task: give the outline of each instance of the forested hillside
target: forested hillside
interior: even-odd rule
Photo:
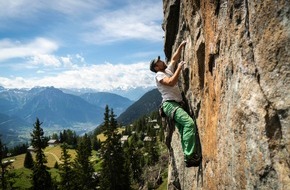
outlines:
[[[117,119],[118,122],[122,124],[127,125],[129,124],[140,117],[144,116],[142,115],[147,115],[152,112],[155,111],[157,111],[162,101],[161,95],[159,91],[156,89],[154,89],[146,93],[137,101],[126,109]]]
[[[93,132],[79,137],[74,131],[68,130],[64,130],[58,134],[56,133],[49,137],[45,136],[45,132],[42,127],[42,123],[38,118],[31,129],[31,145],[28,150],[24,145],[9,151],[2,142],[0,137],[0,146],[3,157],[0,157],[0,163],[2,163],[2,174],[1,187],[4,189],[27,189],[27,188],[40,189],[82,189],[92,190],[97,188],[114,189],[155,189],[159,187],[166,187],[168,155],[164,142],[164,132],[157,112],[153,112],[134,121],[129,125],[121,127],[116,120],[113,110],[106,106],[105,110],[103,124]],[[105,138],[98,138],[101,136]]]

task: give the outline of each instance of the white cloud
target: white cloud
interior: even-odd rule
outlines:
[[[29,15],[32,13],[35,8],[36,5],[38,5],[38,3],[30,3],[29,7],[26,0],[19,0],[9,1],[1,0],[0,3],[0,17],[1,19],[5,18],[4,19],[8,17],[9,18],[14,18],[21,17],[26,15],[26,13],[30,13]]]
[[[56,56],[45,54],[38,54],[40,55],[33,56],[32,59],[31,63],[34,65],[38,65],[40,64],[46,66],[50,66],[59,67],[61,66],[61,62],[58,60]]]
[[[24,44],[19,41],[12,41],[8,39],[0,40],[0,62],[10,59],[15,58],[21,58],[33,56],[38,56],[42,54],[48,54],[53,52],[57,50],[59,48],[58,47],[57,43],[44,38],[36,38],[31,42]]]
[[[152,7],[152,2],[141,2],[143,3],[138,2],[138,4],[131,4],[126,7],[118,10],[105,13],[101,15],[96,15],[95,19],[87,24],[91,28],[91,32],[88,32],[83,35],[85,40],[89,42],[98,43],[96,44],[103,43],[113,42],[115,41],[133,39],[142,39],[154,41],[162,41],[163,33],[161,28],[162,8],[162,2],[153,3],[155,4]]]
[[[50,69],[53,70],[58,68],[63,70],[67,69],[76,68],[80,65],[85,65],[85,63],[84,59],[80,54],[63,56],[59,57],[54,55],[44,54],[40,54],[34,56],[29,59],[28,63],[25,64],[27,68],[46,67],[46,69]]]
[[[51,1],[43,0],[34,1],[31,4],[29,0],[16,0],[10,1],[0,0],[0,27],[7,29],[7,25],[10,27],[16,27],[8,21],[11,19],[16,19],[18,24],[26,26],[35,25],[39,22],[40,26],[44,21],[48,22],[46,26],[62,23],[68,27],[71,26],[76,28],[69,29],[71,35],[77,30],[77,35],[81,35],[85,42],[97,44],[132,39],[140,39],[154,41],[161,41],[164,34],[161,28],[162,8],[162,1],[147,0],[141,1],[136,1],[126,0],[122,1],[108,0],[60,0],[49,0]],[[47,19],[48,13],[56,17],[51,20]],[[63,30],[60,28],[56,28],[56,33]],[[54,34],[56,38],[59,34]],[[119,5],[121,7],[113,7]]]
[[[44,66],[44,67],[61,68],[59,67],[67,68],[74,67],[79,64],[85,64],[85,59],[80,54],[72,55],[68,55],[59,57],[53,54],[58,48],[58,44],[57,43],[44,38],[37,38],[31,42],[25,44],[18,41],[14,42],[8,39],[0,40],[0,62],[7,62],[7,60],[17,58],[26,58],[27,62],[22,63],[14,64],[9,67],[13,68],[20,67],[29,69]]]
[[[35,15],[45,11],[49,11],[50,10],[59,12],[63,14],[71,16],[78,15],[83,13],[87,13],[94,10],[103,8],[109,2],[106,0],[69,0],[48,0],[50,1],[44,0],[37,0],[32,2],[31,0],[16,0],[10,1],[4,0],[0,0],[0,19],[7,18],[30,18],[35,16]]]
[[[12,1],[0,0],[0,29],[3,35],[7,35],[5,40],[0,38],[0,85],[9,88],[17,87],[18,88],[25,87],[30,88],[36,86],[51,86],[69,88],[91,88],[104,91],[120,88],[125,89],[133,87],[146,87],[155,85],[152,75],[148,68],[148,63],[138,63],[129,65],[121,64],[116,65],[108,63],[101,65],[90,65],[85,60],[95,60],[97,63],[99,58],[106,59],[111,56],[115,56],[114,51],[119,51],[118,47],[114,49],[113,45],[103,47],[91,45],[96,44],[127,40],[126,46],[131,48],[128,52],[129,55],[123,54],[118,61],[122,62],[122,59],[130,56],[134,58],[148,57],[154,50],[153,46],[162,41],[163,32],[161,28],[162,8],[162,1],[146,0],[141,1],[129,0],[120,1],[116,0],[42,0],[33,1],[29,0],[14,0]],[[135,41],[140,39],[144,41],[138,41],[142,47],[142,42],[149,42],[151,46],[147,48],[132,50],[131,42],[135,45]],[[113,51],[109,54],[105,54],[103,49],[108,49]],[[89,45],[81,43],[84,41],[91,44]],[[79,55],[75,52],[81,52]],[[80,36],[84,38],[79,39]]]
[[[57,11],[71,16],[86,13],[87,15],[88,11],[93,11],[97,9],[101,9],[103,7],[107,4],[108,0],[80,0],[82,1],[78,0],[52,0],[48,1],[44,0],[51,8],[52,9],[57,10]]]
[[[121,64],[115,65],[108,63],[101,65],[81,66],[83,67],[72,68],[69,70],[64,71],[54,76],[45,76],[42,78],[26,78],[20,77],[12,78],[0,77],[0,85],[9,88],[31,88],[35,86],[54,86],[58,88],[88,88],[95,89],[99,91],[109,91],[115,89],[127,89],[139,87],[151,87],[155,85],[154,80],[154,74],[149,71],[147,62],[141,62],[134,64],[129,65]],[[36,71],[41,74],[44,71]]]

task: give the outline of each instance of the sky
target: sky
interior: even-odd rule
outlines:
[[[155,86],[154,75],[149,69],[149,61],[158,56],[163,57],[164,31],[162,30],[163,12],[162,1],[150,0],[36,0],[0,0],[0,86],[7,88],[31,88],[37,86],[53,86],[57,88],[89,88],[98,91],[114,91],[114,89],[125,90],[133,88],[146,88]]]

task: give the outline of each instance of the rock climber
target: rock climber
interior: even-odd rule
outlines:
[[[186,46],[186,41],[182,41],[176,51],[173,55],[168,65],[158,57],[150,61],[150,70],[156,73],[155,79],[157,87],[160,92],[162,96],[162,103],[161,107],[163,111],[167,117],[173,117],[175,122],[175,126],[178,130],[181,137],[181,143],[184,155],[184,159],[186,167],[190,167],[194,165],[199,158],[195,151],[195,147],[196,129],[195,122],[185,110],[182,106],[182,101],[183,101],[180,89],[179,90],[178,82],[179,76],[185,63],[184,61],[177,63],[181,55],[182,48]],[[174,71],[176,64],[178,65],[175,71]]]

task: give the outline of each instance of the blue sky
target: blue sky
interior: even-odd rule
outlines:
[[[58,88],[90,88],[99,91],[111,91],[115,89],[146,88],[154,86],[154,74],[149,71],[149,61],[158,55],[163,55],[164,32],[161,27],[163,16],[162,1],[150,0],[36,0],[0,0],[0,86],[7,88],[31,88],[35,86],[54,86]]]

